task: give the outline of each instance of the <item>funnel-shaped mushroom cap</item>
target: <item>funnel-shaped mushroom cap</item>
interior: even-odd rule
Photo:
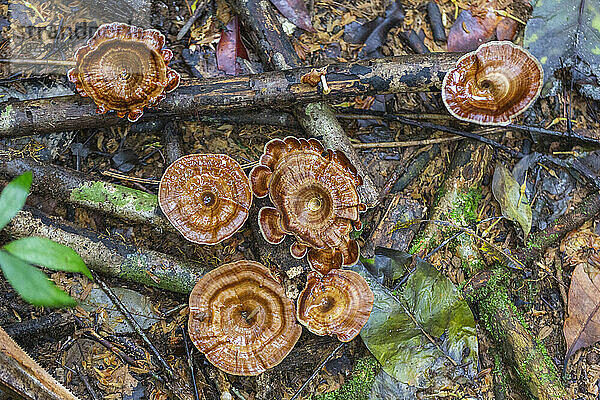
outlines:
[[[287,356],[298,340],[302,330],[295,320],[293,303],[286,297],[282,287],[271,274],[268,268],[254,261],[243,260],[222,266],[208,273],[198,281],[190,295],[189,335],[194,344],[213,365],[228,373],[236,375],[257,375],[278,364]]]
[[[331,248],[335,249],[348,247],[349,235],[354,225],[360,225],[359,211],[363,211],[366,207],[360,201],[356,188],[362,184],[362,180],[345,155],[338,151],[324,150],[323,146],[315,139],[306,140],[288,137],[283,140],[275,139],[267,143],[259,164],[250,172],[250,179],[254,193],[260,197],[268,194],[275,207],[277,215],[273,213],[272,209],[259,215],[259,222],[263,232],[276,232],[281,231],[295,236],[302,245],[319,249]],[[349,265],[352,260],[344,260],[344,265]],[[272,237],[266,237],[267,241],[274,242]],[[295,255],[302,254],[299,250]]]
[[[312,332],[318,335],[336,335],[340,341],[347,342],[357,336],[368,319],[373,306],[374,296],[366,281],[357,273],[347,270],[333,270],[323,276],[315,272],[310,272],[307,277],[307,282],[306,286],[299,296],[297,304],[297,317],[299,322],[304,325]]]
[[[69,80],[75,84],[78,92],[83,96],[89,96],[97,104],[99,114],[111,110],[115,110],[120,118],[127,114],[129,120],[133,122],[140,118],[143,113],[143,107],[155,105],[165,97],[164,93],[174,90],[179,84],[179,74],[167,66],[173,55],[169,49],[163,49],[165,38],[158,30],[140,28],[121,23],[102,24],[86,45],[78,49],[75,55],[76,67],[68,72]]]
[[[442,93],[442,98],[447,108],[452,115],[459,119],[484,125],[508,125],[512,119],[524,112],[537,98],[542,88],[543,82],[543,72],[542,67],[538,60],[527,51],[511,42],[502,41],[488,43],[480,46],[476,51],[465,55],[458,60],[456,67],[448,72],[443,80]]]
[[[222,154],[194,154],[182,157],[169,166],[166,170],[160,182],[158,197],[159,205],[170,222],[187,239],[193,242],[203,244],[215,244],[232,236],[246,221],[252,200],[252,195],[249,182],[240,165],[229,156]]]

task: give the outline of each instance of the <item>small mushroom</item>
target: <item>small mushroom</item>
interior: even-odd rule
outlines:
[[[287,356],[298,340],[302,330],[295,320],[293,303],[286,297],[283,288],[275,279],[268,268],[256,262],[243,260],[224,265],[209,272],[199,280],[190,294],[189,303],[189,335],[195,346],[204,353],[209,362],[225,372],[235,375],[257,375],[278,364]]]
[[[250,180],[253,192],[258,197],[268,196],[275,207],[264,207],[259,214],[259,224],[264,237],[269,242],[275,244],[280,243],[286,234],[294,235],[297,241],[291,248],[291,252],[294,257],[301,258],[308,252],[311,265],[314,260],[325,259],[325,252],[330,260],[341,260],[343,264],[338,264],[329,268],[338,268],[342,265],[353,265],[358,259],[358,245],[349,236],[352,229],[361,227],[359,213],[367,208],[361,203],[356,188],[362,184],[362,180],[345,155],[340,151],[325,150],[319,141],[288,137],[283,140],[275,139],[267,143],[259,164],[250,172]],[[310,248],[318,251],[307,251]]]
[[[167,66],[173,55],[171,50],[163,48],[166,39],[159,31],[152,29],[144,29],[122,23],[102,24],[86,45],[78,49],[75,55],[76,67],[68,71],[68,79],[74,83],[80,95],[89,97],[97,104],[97,113],[104,113],[110,110],[116,111],[119,117],[127,116],[130,122],[136,122],[142,115],[144,106],[154,106],[165,97],[164,93],[172,91],[178,86],[180,78],[177,72]]]
[[[368,319],[373,306],[374,296],[366,281],[358,274],[352,270],[332,270],[326,275],[321,275],[315,272],[308,273],[306,286],[299,296],[297,303],[297,320],[312,332],[318,335],[335,335],[341,342],[348,342],[358,335]]]
[[[483,125],[508,125],[517,116],[524,112],[530,105],[534,103],[541,91],[543,83],[543,70],[539,61],[526,50],[507,41],[483,43],[475,52],[466,54],[457,61],[456,67],[447,73],[442,83],[442,98],[447,109],[455,117],[462,120]]]
[[[199,244],[216,244],[232,236],[246,221],[252,201],[252,194],[248,180],[240,165],[230,157],[224,154],[191,154],[177,160],[167,168],[161,180],[158,193],[158,199],[160,207],[170,222],[186,239]]]

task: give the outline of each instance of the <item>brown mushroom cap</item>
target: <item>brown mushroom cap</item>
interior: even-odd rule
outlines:
[[[228,373],[236,375],[257,375],[278,364],[286,357],[299,339],[302,329],[296,322],[294,316],[294,304],[286,297],[282,287],[271,274],[268,268],[256,262],[243,260],[224,265],[207,273],[196,284],[190,295],[189,335],[194,344],[213,365]]]
[[[299,296],[297,303],[297,320],[312,332],[318,335],[335,335],[340,341],[347,342],[357,336],[368,319],[373,306],[374,296],[366,281],[358,274],[353,271],[345,270],[333,270],[326,275],[321,275],[315,272],[309,272],[306,286]]]
[[[86,45],[78,49],[75,55],[76,67],[68,72],[69,80],[75,84],[78,92],[83,96],[89,96],[97,104],[99,114],[111,110],[115,110],[120,118],[127,114],[129,120],[134,123],[143,113],[143,107],[155,105],[165,97],[164,93],[174,90],[179,84],[179,74],[167,66],[173,55],[169,49],[163,49],[165,38],[159,31],[152,29],[145,29],[121,23],[102,24]]]
[[[447,73],[442,83],[442,98],[447,109],[454,117],[466,121],[484,125],[508,125],[512,119],[524,112],[537,98],[541,91],[543,83],[543,70],[540,62],[527,51],[511,42],[505,41],[484,43],[474,52],[466,54],[457,61],[456,67]]]
[[[168,219],[181,233],[185,238],[193,242],[203,244],[215,244],[232,236],[246,221],[252,201],[252,195],[249,182],[240,165],[230,157],[224,154],[191,154],[177,160],[167,168],[161,180],[158,195],[159,205]]]
[[[356,188],[362,184],[362,180],[344,154],[338,151],[324,150],[323,146],[315,139],[300,139],[288,137],[283,140],[275,139],[267,143],[259,164],[250,172],[250,179],[254,193],[259,197],[269,196],[276,208],[259,214],[259,223],[263,233],[282,232],[295,236],[300,245],[319,249],[334,249],[359,248],[350,243],[349,235],[353,227],[360,225],[359,212],[366,208],[360,201]],[[292,250],[295,257],[306,252],[299,247]],[[356,257],[352,257],[344,260],[344,266],[356,262]],[[267,241],[274,243],[274,236],[264,236]]]

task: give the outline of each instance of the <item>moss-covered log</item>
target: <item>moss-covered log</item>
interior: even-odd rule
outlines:
[[[301,61],[275,14],[273,6],[268,0],[229,0],[233,7],[239,15],[263,63],[272,69],[279,70],[288,70],[302,66]],[[379,196],[369,172],[355,150],[336,117],[333,108],[325,101],[320,101],[315,103],[303,104],[293,108],[295,116],[302,127],[309,135],[323,140],[327,147],[343,151],[348,157],[363,178],[363,184],[359,191],[362,201],[370,207],[376,204]],[[327,84],[331,83],[326,76]]]
[[[189,293],[197,281],[203,275],[204,271],[202,266],[179,260],[171,256],[151,250],[140,249],[136,247],[111,238],[103,236],[88,230],[74,227],[60,220],[51,218],[34,210],[20,211],[2,231],[15,238],[30,236],[38,236],[47,238],[72,248],[80,255],[89,268],[99,273],[179,293]]]
[[[537,398],[544,400],[566,399],[566,393],[554,366],[547,356],[546,348],[532,336],[519,313],[508,297],[505,283],[507,278],[491,280],[492,273],[488,271],[474,276],[465,290],[465,295],[480,312],[481,319],[497,345],[505,351],[504,359],[511,362],[527,390]],[[441,188],[430,218],[434,220],[447,221],[462,227],[468,227],[476,222],[478,201],[480,196],[478,190],[492,154],[490,147],[484,144],[464,141],[458,146],[450,167],[450,172]],[[457,256],[461,258],[463,270],[466,276],[470,276],[486,265],[478,252],[478,245],[471,236],[463,234],[453,241]],[[446,238],[439,224],[429,223],[413,246],[413,251],[426,252],[432,250]]]
[[[9,160],[0,156],[0,175],[10,179],[28,171],[33,171],[33,181],[32,190],[72,204],[94,210],[109,216],[120,218],[133,223],[150,225],[160,230],[172,232],[177,232],[163,215],[158,206],[157,196],[145,192],[120,185],[98,180],[93,177],[83,173],[63,167],[38,162],[29,158]]]
[[[550,358],[544,345],[531,334],[525,321],[509,298],[505,283],[508,278],[503,271],[485,271],[473,277],[464,288],[463,292],[466,298],[477,304],[481,321],[494,340],[504,352],[503,358],[513,366],[523,384],[536,399],[543,400],[561,400],[570,399],[562,383],[558,371]]]

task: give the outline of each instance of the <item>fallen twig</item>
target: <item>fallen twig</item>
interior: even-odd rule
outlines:
[[[93,275],[95,280],[114,305],[123,315],[132,329],[134,330],[143,341],[158,360],[169,379],[173,379],[174,375],[174,371],[173,370],[162,356],[143,331],[141,327],[134,318],[129,311],[108,285],[96,274]]]
[[[313,372],[312,374],[302,385],[290,399],[291,400],[296,400],[300,396],[302,392],[308,385],[318,374],[328,361],[330,361],[333,357],[346,343],[340,343],[319,365]]]

